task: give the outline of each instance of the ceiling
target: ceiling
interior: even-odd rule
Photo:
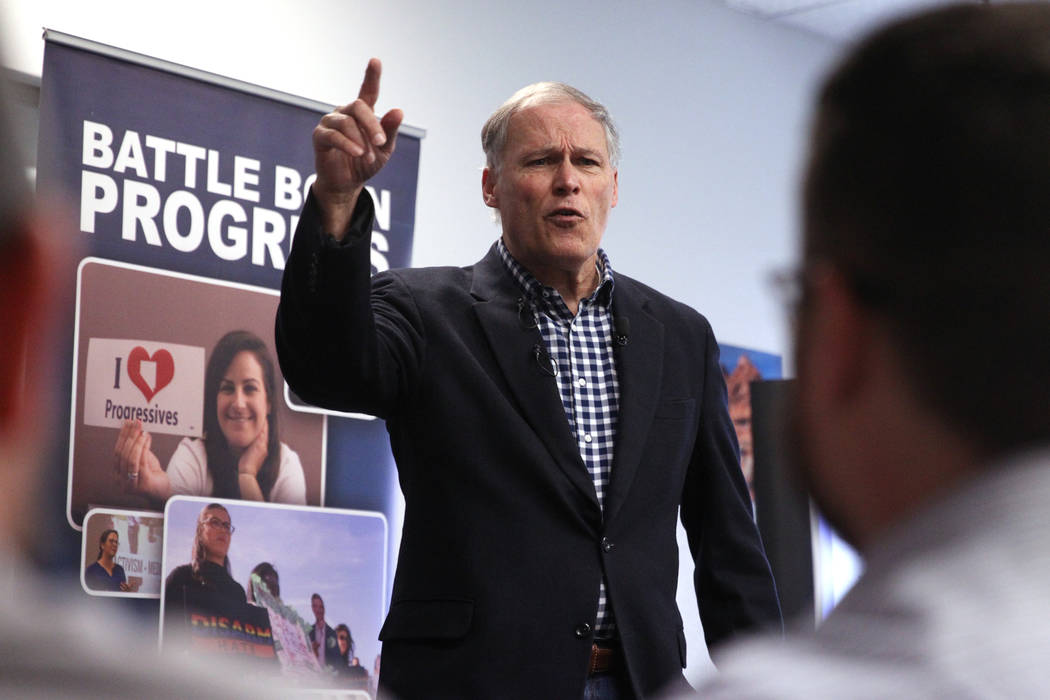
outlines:
[[[727,6],[762,18],[809,32],[840,43],[853,41],[892,17],[936,6],[952,4],[952,0],[720,0]],[[968,0],[976,3],[982,0]]]

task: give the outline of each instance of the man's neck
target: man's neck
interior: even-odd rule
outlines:
[[[562,298],[571,313],[575,316],[578,310],[580,300],[590,297],[600,284],[601,276],[597,267],[597,257],[595,254],[579,268],[575,270],[546,266],[532,266],[522,263],[540,283],[556,290]]]

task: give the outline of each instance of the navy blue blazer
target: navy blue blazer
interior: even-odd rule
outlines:
[[[406,509],[390,609],[379,638],[384,642],[380,688],[398,698],[579,698],[585,683],[601,578],[604,571],[634,694],[642,696],[684,681],[685,641],[676,599],[679,560],[675,528],[680,509],[695,564],[695,584],[706,640],[710,648],[741,630],[781,623],[774,583],[753,518],[711,326],[695,311],[617,272],[613,302],[616,315],[630,319],[629,343],[615,349],[620,391],[619,419],[610,486],[604,516],[566,420],[554,379],[538,365],[532,351],[541,336],[519,317],[519,291],[493,249],[474,267],[395,269],[370,277],[371,199],[363,192],[343,245],[323,235],[312,195],[305,205],[284,274],[276,327],[276,347],[286,380],[303,400],[333,409],[370,413],[386,419]]]

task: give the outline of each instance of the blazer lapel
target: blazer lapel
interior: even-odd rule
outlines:
[[[565,475],[594,505],[594,514],[600,513],[595,490],[572,436],[560,398],[555,378],[543,370],[534,353],[535,346],[544,347],[538,328],[531,327],[531,314],[526,313],[523,321],[518,306],[520,292],[504,269],[494,245],[486,257],[475,266],[471,292],[477,300],[474,309],[502,372],[520,408],[523,417],[543,443]]]
[[[627,279],[617,278],[613,304],[614,316],[629,318],[630,330],[628,344],[615,347],[619,394],[619,415],[609,492],[605,506],[605,519],[608,523],[615,516],[627,497],[643,456],[642,452],[654,417],[659,395],[663,371],[664,325],[649,313],[645,301]]]

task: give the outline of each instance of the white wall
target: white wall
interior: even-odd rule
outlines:
[[[620,171],[620,204],[612,214],[604,244],[614,268],[647,282],[707,314],[720,341],[780,353],[789,351],[780,306],[765,283],[769,269],[791,263],[794,249],[796,183],[812,88],[836,51],[830,43],[740,14],[707,0],[557,2],[550,0],[524,2],[304,0],[295,3],[272,0],[184,0],[179,3],[153,3],[140,0],[5,0],[0,9],[7,44],[2,48],[8,67],[39,76],[42,59],[41,28],[45,27],[333,104],[354,99],[368,56],[385,60],[379,108],[402,107],[408,123],[428,130],[422,148],[413,264],[470,264],[481,257],[498,232],[480,198],[480,126],[491,111],[521,85],[541,80],[565,80],[607,104],[619,124],[624,148]],[[706,662],[699,636],[690,635],[691,672]],[[695,631],[695,601],[689,610],[682,599],[687,630]]]

